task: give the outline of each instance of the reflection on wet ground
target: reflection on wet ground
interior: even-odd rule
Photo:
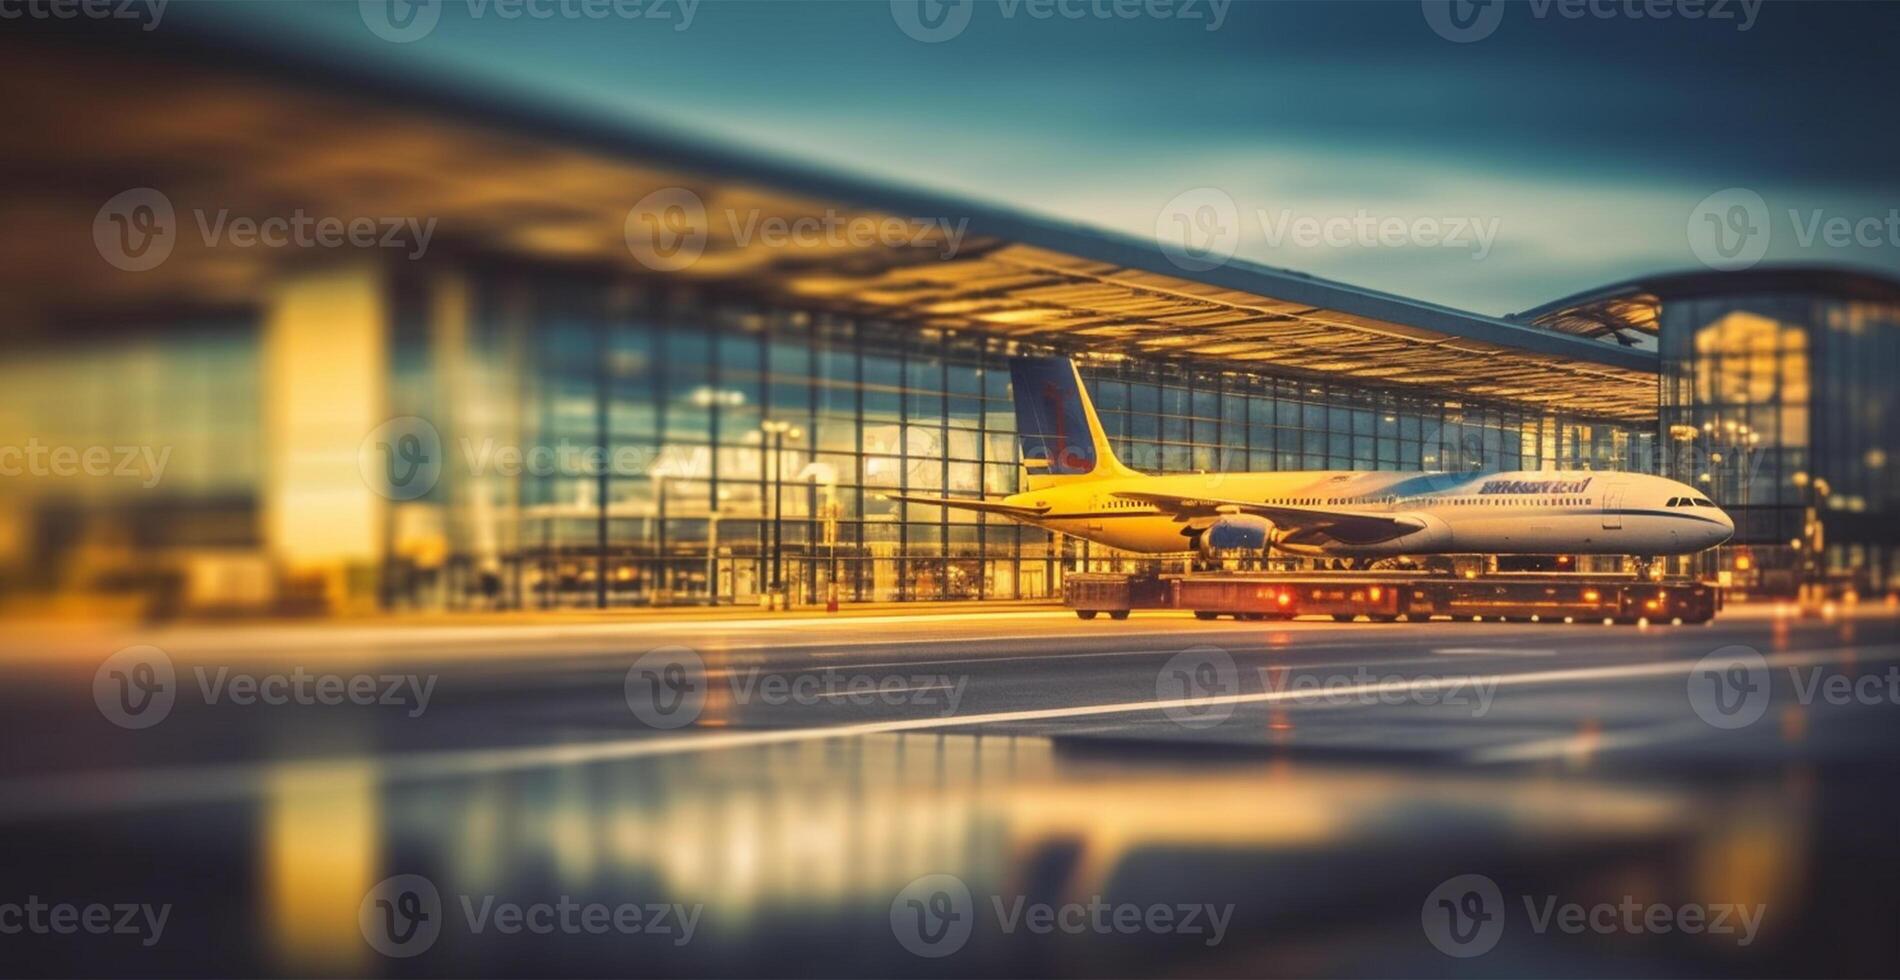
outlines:
[[[656,641],[602,637],[553,651],[530,639],[475,663],[455,660],[455,643],[378,665],[440,677],[429,711],[187,703],[156,728],[122,730],[92,700],[97,654],[1,667],[0,707],[12,736],[0,743],[0,974],[27,975],[973,976],[1889,975],[1900,958],[1900,904],[1887,880],[1900,855],[1886,818],[1900,803],[1900,692],[1832,703],[1802,683],[1886,684],[1900,655],[1890,618],[1810,625],[1737,618],[1707,629],[1626,632],[1439,624],[1428,631],[1298,624],[1261,631],[1191,622],[1041,635],[1019,623],[894,627],[883,637],[781,631],[699,637],[714,673],[755,664],[769,676],[809,672],[815,662],[898,677],[947,672],[967,695],[955,719],[935,707],[710,705],[698,726],[661,731],[639,727],[622,681]],[[1268,695],[1300,680],[1349,680],[1365,665],[1418,678],[1467,671],[1496,685],[1482,710],[1441,697],[1347,704]],[[1729,731],[1698,714],[1692,668],[1713,649],[1742,643],[1767,653],[1761,721]],[[1215,642],[1242,692],[1217,725],[1129,706],[1159,697],[1184,651]],[[275,669],[333,669],[359,646],[280,657]],[[126,930],[87,928],[90,904],[129,910]],[[180,673],[220,655],[169,642]],[[930,722],[940,730],[866,731],[891,717]]]
[[[11,828],[8,863],[24,880],[63,881],[76,894],[175,904],[165,942],[145,950],[133,939],[88,947],[111,972],[745,975],[1034,974],[1390,974],[1440,962],[1420,924],[1420,904],[1440,881],[1464,873],[1488,874],[1510,894],[1558,895],[1563,902],[1734,903],[1790,913],[1817,882],[1813,862],[1851,860],[1815,838],[1815,781],[1797,769],[1711,786],[1605,781],[1561,773],[1481,777],[1239,757],[1190,759],[1111,743],[1072,744],[1041,738],[905,735],[382,785],[370,764],[289,769],[256,801]],[[1815,924],[1769,916],[1751,950],[1710,936],[1587,937],[1512,935],[1480,963],[1478,972],[1510,973],[1569,944],[1576,956],[1630,958],[1656,971],[1772,972],[1779,955]],[[435,932],[399,958],[384,957],[363,941],[362,898],[391,875],[421,875],[436,888]],[[972,923],[951,956],[916,956],[892,907],[914,879],[947,873],[969,890],[949,912]],[[13,971],[55,971],[88,961],[48,936]],[[1039,934],[1021,909],[1102,904],[1106,931],[1077,913]],[[626,903],[641,906],[637,932],[601,917]],[[1114,908],[1138,906],[1144,922],[1125,933],[1114,928]],[[1174,932],[1152,932],[1146,917],[1166,905]],[[507,932],[506,906],[525,907],[519,932]],[[1529,913],[1514,908],[1512,925],[1529,933]]]

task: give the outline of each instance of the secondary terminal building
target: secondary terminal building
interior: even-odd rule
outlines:
[[[1077,357],[1121,458],[1141,470],[1665,468],[1746,516],[1745,544],[1712,559],[1732,575],[1795,567],[1792,552],[1821,543],[1827,565],[1873,589],[1893,583],[1891,434],[1856,407],[1893,399],[1866,371],[1895,364],[1896,284],[1867,277],[1803,273],[1660,278],[1574,298],[1515,318],[1492,318],[1237,261],[1201,268],[1146,242],[661,136],[570,108],[205,30],[133,35],[89,27],[6,37],[0,118],[14,136],[0,277],[9,352],[0,369],[1,444],[36,447],[45,466],[0,485],[1,582],[13,595],[119,597],[143,611],[612,608],[664,603],[753,603],[776,582],[801,602],[1039,597],[1054,594],[1065,571],[1119,559],[1016,523],[888,502],[881,492],[1008,494],[1020,478],[1004,359],[1021,351]],[[1730,438],[1776,462],[1740,481],[1681,452]],[[45,452],[138,449],[129,474],[62,472]]]

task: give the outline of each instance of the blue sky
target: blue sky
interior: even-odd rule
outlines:
[[[1900,139],[1889,117],[1900,74],[1889,49],[1900,34],[1900,5],[1711,1],[1701,7],[1671,5],[1660,19],[1646,3],[1500,0],[1487,35],[1457,44],[1433,30],[1430,3],[1171,0],[1166,6],[1110,0],[978,1],[954,37],[926,44],[901,29],[911,0],[646,1],[590,17],[581,0],[446,0],[426,37],[396,45],[373,33],[359,4],[290,2],[191,7],[303,34],[375,58],[529,90],[635,120],[657,121],[784,156],[1152,238],[1185,193],[1210,188],[1234,203],[1235,254],[1273,265],[1496,315],[1645,272],[1700,267],[1691,231],[1705,198],[1730,187],[1759,194],[1767,221],[1765,261],[1836,263],[1900,273],[1900,229],[1886,218],[1900,202]],[[1394,220],[1407,230],[1392,242],[1352,228]],[[1849,231],[1829,245],[1826,223]]]

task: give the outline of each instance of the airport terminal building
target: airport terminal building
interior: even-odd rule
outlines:
[[[9,73],[3,110],[25,149],[10,165],[48,191],[9,220],[33,246],[1,262],[13,354],[0,369],[8,442],[164,448],[163,478],[14,480],[0,498],[0,530],[17,558],[0,576],[18,592],[131,596],[145,611],[609,608],[678,603],[754,603],[778,581],[799,602],[1030,598],[1055,594],[1066,571],[1121,559],[1007,520],[889,502],[880,493],[1006,494],[1020,480],[1005,359],[1019,352],[1076,357],[1122,460],[1142,471],[1333,469],[1659,469],[1687,481],[1685,448],[1737,434],[1774,463],[1730,485],[1719,467],[1693,477],[1743,520],[1744,570],[1786,567],[1802,541],[1872,588],[1893,583],[1891,435],[1857,405],[1892,403],[1872,370],[1895,363],[1896,284],[1860,276],[1673,277],[1612,288],[1500,320],[1236,261],[1200,267],[1149,243],[701,146],[515,98],[189,34],[166,39],[89,37],[70,49],[12,42],[9,59],[53,59],[99,84],[48,89],[53,70]],[[428,247],[251,248],[203,234],[200,214],[427,218]],[[177,230],[158,264],[128,270],[131,219],[169,209]],[[135,152],[90,144],[61,125],[80,115],[148,136]],[[390,220],[378,232],[419,247],[423,225]],[[1807,537],[1817,481],[1827,537]]]

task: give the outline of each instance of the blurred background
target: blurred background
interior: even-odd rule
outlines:
[[[1119,562],[1001,519],[905,510],[879,490],[1006,494],[1018,485],[1002,358],[1025,349],[1080,355],[1122,457],[1143,470],[1616,468],[1663,472],[1700,485],[1741,522],[1736,541],[1696,569],[1769,596],[1828,580],[1834,592],[1882,592],[1894,584],[1890,388],[1899,251],[1889,127],[1867,125],[1869,100],[1892,87],[1887,4],[1767,4],[1644,18],[1492,4],[1461,29],[1463,3],[1108,5],[668,4],[130,3],[112,16],[61,16],[27,3],[8,22],[6,245],[0,576],[9,605],[154,616],[753,603],[775,586],[800,602],[1049,597],[1066,570]],[[1176,263],[1175,244],[1217,249],[1216,263]]]
[[[1883,976],[1894,973],[1895,598],[1900,585],[1894,371],[1900,364],[1900,139],[1890,121],[1900,9],[1891,3],[1714,3],[546,0],[0,2],[0,828],[0,972],[10,975]],[[1021,481],[1006,359],[1025,352],[1075,358],[1120,458],[1143,471],[1633,469],[1693,483],[1736,519],[1735,540],[1669,567],[1730,588],[1716,625],[1205,623],[1181,615],[1079,625],[1054,603],[1066,575],[1143,563],[1000,518],[890,502],[881,493],[1006,495]],[[460,900],[663,902],[704,911],[699,937],[470,932]],[[1529,931],[1521,899],[1769,909],[1758,943],[1683,931]],[[990,901],[1225,907],[1228,936],[1000,931]],[[175,911],[163,942],[7,931],[25,900],[158,902]],[[1504,686],[1496,704],[1295,702],[1270,692],[1373,672],[1408,683],[1465,672]],[[1510,927],[1493,952],[1466,960],[1434,938],[1435,890],[1478,873],[1510,897]],[[628,663],[659,645],[689,647],[710,706],[677,732],[645,723]],[[835,677],[840,670],[965,702],[761,704],[732,679]],[[980,926],[965,946],[919,953],[897,916],[920,876],[955,875]],[[243,678],[356,677],[425,703],[235,703],[206,685]],[[1741,646],[1758,657],[1756,718],[1730,731],[1694,699],[1697,657]],[[1249,700],[1207,725],[1154,712],[1190,643]],[[404,874],[433,882],[443,934],[393,953],[378,944],[374,901]],[[125,697],[172,691],[148,722]],[[1820,670],[1862,693],[1829,701]],[[776,598],[807,618],[747,613]]]

